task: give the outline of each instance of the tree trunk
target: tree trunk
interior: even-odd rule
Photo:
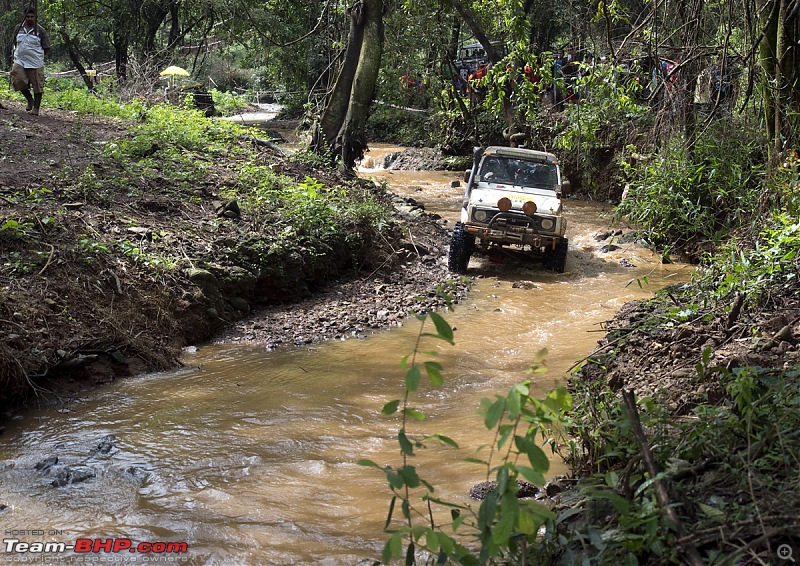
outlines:
[[[771,142],[771,149],[769,163],[773,169],[779,164],[785,147],[795,147],[798,141],[800,125],[796,121],[795,116],[800,108],[800,72],[798,68],[797,41],[800,34],[800,22],[792,12],[793,2],[789,0],[768,0],[763,6],[760,24],[763,30],[763,37],[759,45],[759,59],[766,78],[762,84],[767,133]]]
[[[79,51],[75,43],[65,30],[68,29],[62,20],[62,25],[59,29],[58,32],[67,50],[69,56],[73,64],[79,73],[89,91],[93,93],[94,91],[94,84],[92,80],[86,73],[85,68],[82,63]],[[63,13],[61,18],[64,18]]]
[[[350,8],[351,26],[345,57],[337,80],[315,135],[314,146],[318,152],[329,151],[334,160],[339,159],[341,168],[346,171],[352,171],[357,161],[362,158],[366,147],[364,129],[375,90],[382,56],[384,39],[383,0],[360,0]]]
[[[127,33],[121,30],[115,30],[113,34],[112,41],[115,53],[115,69],[117,80],[124,83],[127,78],[128,58],[128,51],[129,45]]]

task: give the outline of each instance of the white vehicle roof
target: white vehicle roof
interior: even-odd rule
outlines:
[[[494,155],[519,159],[524,159],[542,162],[553,163],[558,163],[556,156],[551,153],[522,148],[516,148],[500,146],[489,146],[484,151],[484,155]]]

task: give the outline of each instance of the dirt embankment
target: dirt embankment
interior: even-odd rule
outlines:
[[[129,123],[47,108],[36,118],[26,113],[22,103],[4,100],[0,116],[0,379],[4,385],[0,398],[0,408],[7,413],[22,402],[33,403],[65,398],[79,390],[123,376],[179,366],[182,347],[208,340],[250,341],[277,347],[359,335],[396,322],[409,314],[444,306],[435,290],[453,279],[442,260],[448,241],[446,228],[415,205],[388,194],[378,195],[397,207],[391,227],[359,253],[359,266],[333,252],[327,261],[304,262],[302,255],[268,273],[251,274],[233,264],[243,254],[258,252],[259,219],[225,206],[217,191],[239,167],[235,159],[217,156],[208,160],[209,176],[191,187],[192,198],[184,198],[185,182],[155,172],[136,176],[123,161],[107,158],[102,148],[128,135]],[[348,182],[330,173],[308,169],[267,148],[261,148],[261,160],[278,172],[301,181],[309,174],[329,187]],[[451,282],[448,287],[456,301],[466,292],[467,282]],[[356,181],[353,190],[378,191],[374,186]]]

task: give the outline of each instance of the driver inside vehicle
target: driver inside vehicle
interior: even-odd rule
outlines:
[[[491,157],[485,159],[482,165],[480,178],[484,181],[495,183],[508,181],[508,176],[505,164],[505,160],[502,160],[495,157]]]

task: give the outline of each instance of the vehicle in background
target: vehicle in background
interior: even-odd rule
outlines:
[[[467,74],[471,74],[481,68],[489,65],[490,61],[485,49],[480,43],[474,43],[462,46],[459,50],[458,55],[455,61],[456,66],[459,70],[465,69]],[[508,49],[504,42],[500,41],[491,41],[492,48],[494,49],[500,60],[508,54]]]
[[[514,255],[531,261],[540,260],[546,268],[561,274],[565,268],[569,242],[565,235],[567,222],[563,215],[562,196],[568,194],[568,182],[563,181],[556,156],[550,153],[520,148],[493,146],[485,149],[476,148],[472,169],[465,173],[466,188],[460,218],[453,229],[448,260],[449,270],[461,274],[466,273],[470,257],[476,250],[491,256]]]

